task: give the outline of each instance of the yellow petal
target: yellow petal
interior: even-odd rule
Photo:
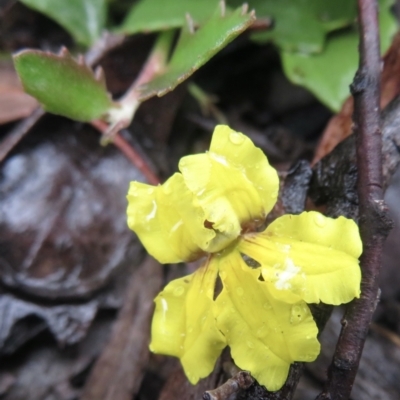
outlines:
[[[153,317],[151,350],[156,353],[171,355],[180,358],[184,370],[190,382],[194,384],[201,378],[205,377],[213,370],[215,362],[226,344],[225,338],[217,328],[213,310],[214,305],[213,296],[217,271],[216,264],[208,261],[193,274],[171,282],[166,287],[155,299],[156,309]]]
[[[256,148],[249,138],[240,133],[235,132],[226,126],[217,126],[214,132],[209,153],[189,156],[182,158],[179,166],[187,186],[197,197],[205,213],[206,220],[213,224],[213,229],[217,231],[217,235],[206,250],[210,252],[215,252],[221,250],[238,237],[244,226],[260,222],[272,208],[278,195],[278,177],[276,172],[269,164],[265,156],[260,149]]]
[[[286,380],[290,364],[295,361],[313,361],[319,353],[320,345],[316,338],[318,331],[307,304],[302,301],[295,304],[289,304],[279,301],[269,294],[265,283],[259,280],[259,269],[252,269],[245,264],[238,252],[233,251],[219,257],[220,276],[224,287],[216,302],[217,325],[224,334],[231,349],[232,356],[239,367],[245,370],[249,370],[259,383],[266,386],[268,390],[279,390]]]
[[[184,184],[182,175],[177,173],[160,186],[155,187],[137,182],[131,182],[128,194],[128,207],[127,211],[128,219],[128,225],[138,236],[148,252],[162,263],[169,263],[192,260],[200,257],[204,254],[201,249],[206,248],[211,240],[215,237],[215,231],[204,227],[204,212],[198,204],[196,199]]]
[[[225,157],[227,161],[244,173],[248,180],[252,183],[259,193],[264,214],[268,214],[275,204],[278,196],[279,186],[279,179],[276,171],[268,162],[267,158],[261,149],[257,148],[249,138],[241,133],[233,130],[225,125],[219,125],[215,128],[210,148],[210,153]]]
[[[295,302],[302,299],[309,303],[315,303],[322,302],[335,305],[346,303],[359,296],[361,276],[358,259],[362,251],[362,244],[357,226],[354,221],[341,217],[337,219],[328,218],[317,212],[305,212],[300,215],[286,215],[276,219],[263,233],[247,234],[239,244],[239,250],[243,253],[259,262],[262,266],[262,275],[272,294],[277,298],[287,302]]]

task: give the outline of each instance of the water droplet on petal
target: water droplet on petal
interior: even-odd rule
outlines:
[[[189,372],[185,371],[187,372],[185,372],[187,377],[189,380],[189,381],[193,381],[194,379],[193,378],[193,374]]]
[[[154,190],[153,188],[149,188],[148,190],[147,188],[147,193],[150,194],[151,194],[155,191]]]
[[[224,280],[226,279],[227,275],[226,271],[221,271],[219,274],[221,279]]]
[[[327,223],[327,218],[321,214],[320,213],[316,213],[313,218],[316,225],[321,228],[325,227]]]
[[[236,145],[240,145],[244,140],[244,136],[242,134],[235,132],[231,132],[229,136],[230,141],[234,144]]]
[[[250,348],[254,348],[254,343],[251,341],[247,341],[247,346]]]
[[[274,191],[270,193],[272,194],[270,195],[272,199],[276,199],[278,196],[279,191],[278,193],[278,191]]]
[[[303,307],[299,305],[293,305],[291,309],[290,323],[295,324],[297,324],[303,321],[307,314],[307,310]]]
[[[174,296],[178,297],[184,294],[185,290],[183,286],[179,286],[175,288],[173,292]]]
[[[243,288],[242,287],[238,287],[237,289],[236,287],[236,292],[238,296],[242,296],[244,292]]]
[[[283,224],[281,222],[277,222],[273,227],[275,232],[278,233],[283,229]]]
[[[188,333],[189,333],[193,332],[193,327],[188,327],[188,330],[187,328]]]
[[[303,354],[299,357],[301,361],[303,361],[308,362],[313,361],[315,360],[315,356],[313,356],[309,354]]]
[[[258,329],[256,333],[257,337],[261,338],[266,336],[269,332],[269,331],[268,327],[264,325],[263,327],[262,325],[262,327]]]
[[[271,303],[266,302],[263,304],[263,308],[267,310],[271,310],[272,308],[273,307],[269,304]]]

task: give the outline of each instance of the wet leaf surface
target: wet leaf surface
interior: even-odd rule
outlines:
[[[94,360],[101,351],[109,336],[111,323],[114,313],[103,313],[97,317],[86,338],[78,344],[61,349],[46,335],[45,340],[35,341],[26,347],[13,358],[7,357],[0,358],[0,379],[8,379],[9,383],[5,387],[3,400],[21,400],[25,399],[50,400],[68,400],[77,399],[81,390],[82,382]],[[5,374],[12,375],[7,378]]]
[[[97,302],[93,301],[79,305],[42,306],[22,300],[10,295],[2,295],[0,298],[0,315],[2,316],[0,326],[0,353],[9,354],[13,352],[28,339],[35,336],[48,326],[58,343],[62,346],[74,344],[82,340],[86,334],[95,316],[98,306]]]
[[[125,213],[125,195],[129,180],[142,179],[134,168],[115,148],[102,148],[98,143],[98,136],[89,128],[74,129],[72,124],[66,123],[61,130],[54,126],[47,126],[48,132],[36,131],[2,166],[0,185],[1,206],[0,213],[0,278],[5,285],[42,298],[82,298],[101,288],[110,278],[116,269],[138,257],[138,248],[133,234],[126,228]]]

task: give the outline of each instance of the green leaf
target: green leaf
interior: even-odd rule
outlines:
[[[26,92],[38,100],[46,111],[80,121],[90,121],[105,116],[114,105],[106,89],[104,77],[100,73],[95,77],[91,69],[82,62],[75,61],[65,49],[59,55],[33,50],[24,50],[14,56],[14,64]]]
[[[205,22],[213,13],[215,8],[220,0],[141,0],[134,5],[121,26],[118,31],[128,34],[133,34],[139,32],[148,32],[164,30],[181,27],[186,24],[186,14],[189,13],[195,24],[199,25]]]
[[[266,32],[260,32],[252,34],[252,39],[263,43],[267,41],[271,41],[286,51],[297,51],[307,53],[319,52],[323,50],[326,33],[339,28],[348,26],[353,22],[356,16],[356,0],[253,0],[249,0],[250,7],[255,9],[258,18],[272,18],[274,22],[272,29]],[[228,4],[237,4],[240,0],[229,0]]]
[[[349,94],[349,86],[354,76],[357,66],[358,55],[357,51],[358,37],[356,32],[333,35],[327,42],[324,52],[318,55],[309,55],[282,51],[281,54],[283,66],[286,76],[294,83],[304,86],[309,90],[323,103],[334,111],[339,111],[342,104]]]
[[[69,32],[77,42],[88,47],[95,42],[100,36],[105,25],[106,19],[106,0],[20,0],[25,5],[42,13],[54,20]]]
[[[344,101],[350,95],[349,86],[352,81],[358,66],[358,34],[355,29],[333,34],[329,36],[324,51],[320,54],[309,55],[284,51],[281,52],[283,66],[286,74],[291,81],[305,87],[309,90],[323,103],[336,112],[339,111]],[[393,0],[380,0],[380,13],[379,17],[380,23],[381,47],[382,54],[386,51],[390,45],[393,36],[397,31],[398,27],[394,17],[390,12],[390,7],[393,3]]]
[[[195,32],[190,32],[188,26],[183,29],[175,50],[169,63],[162,73],[154,79],[148,83],[138,88],[141,92],[140,99],[142,101],[155,95],[161,96],[172,90],[191,75],[209,60],[213,56],[253,23],[255,19],[254,13],[247,13],[245,9],[240,8],[232,12],[226,12],[223,16],[219,7],[217,12],[201,27]]]

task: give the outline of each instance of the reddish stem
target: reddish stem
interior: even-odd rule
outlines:
[[[156,174],[152,170],[141,156],[123,137],[118,131],[112,138],[112,142],[143,174],[148,182],[149,183],[155,185],[159,185],[160,181]],[[99,120],[91,121],[91,125],[101,132],[103,135],[107,132],[109,127],[108,124],[103,121]]]

